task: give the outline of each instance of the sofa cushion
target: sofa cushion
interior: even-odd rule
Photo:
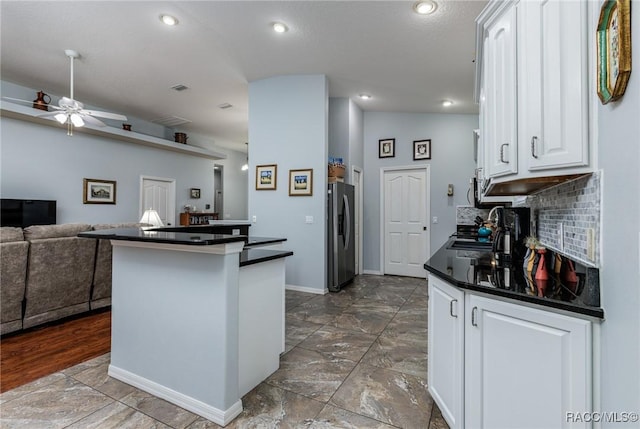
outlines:
[[[0,243],[6,243],[20,241],[24,241],[24,237],[22,228],[14,227],[0,227]]]
[[[24,229],[24,236],[26,240],[30,241],[38,239],[58,238],[65,237],[75,237],[78,233],[91,230],[91,226],[88,224],[81,224],[76,224],[46,225],[38,225],[30,226]]]
[[[30,248],[28,260],[28,272],[26,286],[26,305],[24,319],[24,328],[89,310],[90,293],[93,275],[97,241],[93,239],[70,236],[66,237],[39,239],[30,241]]]
[[[18,330],[22,328],[22,304],[25,294],[27,266],[27,259],[29,244],[27,241],[17,241],[0,244],[0,334],[4,334]]]

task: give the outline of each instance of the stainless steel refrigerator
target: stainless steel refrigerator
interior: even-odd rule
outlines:
[[[355,253],[354,230],[354,186],[339,182],[328,184],[328,187],[328,271],[328,289],[336,293],[342,287],[352,281],[355,276]]]

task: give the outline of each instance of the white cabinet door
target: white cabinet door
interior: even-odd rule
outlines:
[[[464,384],[463,372],[464,366],[464,292],[429,274],[429,291],[428,372],[428,389],[451,429],[464,428],[463,412]]]
[[[496,177],[516,173],[518,169],[517,160],[518,153],[517,128],[517,121],[516,48],[517,5],[511,5],[505,9],[501,10],[498,16],[487,26],[483,64],[485,75],[483,80],[484,100],[484,121],[486,125],[484,142],[486,150],[486,170],[485,174],[489,177]]]
[[[465,305],[467,321],[465,335],[465,427],[469,429],[568,428],[589,428],[589,423],[567,423],[567,412],[591,411],[591,325],[588,321],[473,295],[467,295]]]
[[[588,41],[587,1],[543,0],[529,0],[521,3],[518,39],[518,56],[522,57],[518,74],[520,83],[518,108],[521,112],[519,126],[520,130],[521,158],[530,171],[588,165]]]

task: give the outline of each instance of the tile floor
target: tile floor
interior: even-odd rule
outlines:
[[[282,355],[280,369],[243,398],[244,412],[226,428],[289,428],[312,429],[345,428],[394,428],[449,429],[427,391],[427,280],[400,277],[362,275],[340,292],[322,296],[292,291],[286,292],[286,353]],[[168,428],[207,429],[220,427],[192,413],[107,376],[109,353],[0,395],[0,428],[102,428]]]

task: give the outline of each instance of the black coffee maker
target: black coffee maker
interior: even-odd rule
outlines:
[[[512,208],[496,207],[496,231],[493,238],[493,249],[494,253],[505,253],[511,255],[520,254],[524,255],[526,250],[525,245],[526,238],[530,235],[530,209],[525,207],[521,208]]]
[[[518,277],[523,275],[523,268],[522,264],[526,251],[526,240],[530,233],[530,208],[510,208],[496,207],[496,230],[493,237],[493,254],[497,274],[502,273],[499,277],[499,287],[510,288],[512,276]]]

